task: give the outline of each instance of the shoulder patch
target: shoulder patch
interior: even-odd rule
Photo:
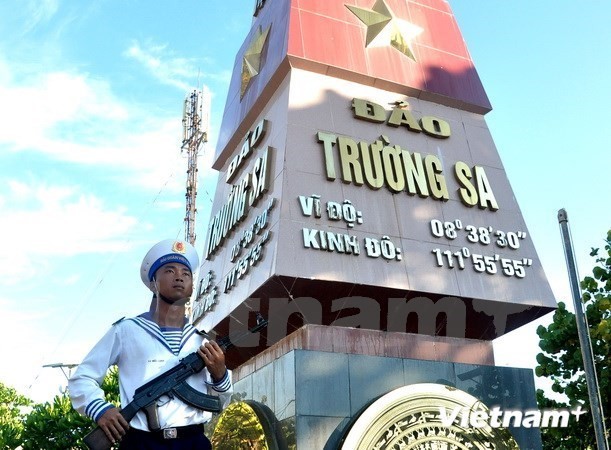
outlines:
[[[112,326],[114,326],[121,322],[125,319],[125,316],[121,318],[112,324]]]

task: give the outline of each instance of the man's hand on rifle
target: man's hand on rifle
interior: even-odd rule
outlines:
[[[225,358],[223,351],[216,341],[209,341],[198,348],[198,354],[203,360],[214,381],[220,381],[224,376],[226,371]]]
[[[100,428],[101,428],[112,443],[114,443],[122,438],[129,428],[129,424],[124,417],[120,414],[119,409],[113,407],[107,410],[100,418],[97,423]]]

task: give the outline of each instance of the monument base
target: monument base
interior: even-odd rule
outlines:
[[[468,393],[490,408],[497,406],[502,410],[524,410],[537,408],[532,370],[493,366],[492,344],[488,342],[347,328],[307,325],[234,370],[236,399],[257,402],[267,406],[275,416],[275,428],[286,442],[278,447],[298,450],[341,449],[347,433],[354,422],[374,400],[396,389],[420,383],[433,383],[450,387]],[[542,450],[541,437],[538,428],[509,427],[510,431],[521,450]],[[515,448],[492,446],[480,448]]]

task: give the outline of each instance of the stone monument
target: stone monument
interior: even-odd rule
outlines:
[[[531,370],[495,367],[492,340],[551,311],[556,304],[484,117],[492,109],[447,0],[258,0],[251,29],[236,57],[213,166],[220,172],[192,314],[196,327],[243,339],[227,354],[241,405],[259,417],[268,448],[326,449],[417,448],[490,448],[541,449],[539,431],[509,424],[498,428],[470,423],[470,414],[476,410],[489,417],[501,409],[536,409]],[[268,322],[267,328],[246,334],[263,316]]]

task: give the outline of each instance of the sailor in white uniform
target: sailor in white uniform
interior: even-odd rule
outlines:
[[[178,450],[211,448],[209,440],[204,436],[202,425],[211,418],[211,413],[190,406],[176,398],[160,398],[157,409],[161,431],[150,431],[144,411],[139,411],[129,424],[112,404],[106,401],[100,385],[110,366],[117,365],[119,370],[119,383],[122,409],[132,400],[135,390],[153,378],[178,364],[179,360],[196,350],[207,366],[203,371],[190,377],[187,382],[198,391],[219,396],[223,407],[228,404],[233,389],[230,371],[226,368],[224,353],[217,343],[201,337],[185,316],[185,304],[190,298],[193,288],[193,270],[198,267],[199,261],[196,250],[186,242],[165,239],[152,247],[143,260],[141,267],[141,279],[154,294],[154,307],[149,311],[133,318],[123,319],[114,324],[83,360],[69,381],[69,392],[75,410],[94,419],[112,442],[121,441],[120,450],[168,449]]]

